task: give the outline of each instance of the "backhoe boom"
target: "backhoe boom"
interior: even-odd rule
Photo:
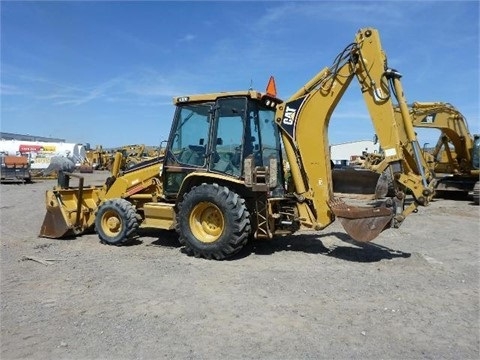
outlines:
[[[333,196],[328,137],[328,126],[332,113],[353,79],[357,79],[381,146],[385,152],[384,164],[378,168],[384,169],[390,166],[400,187],[411,192],[415,200],[404,210],[403,206],[403,194],[398,194],[389,216],[383,211],[377,212],[379,222],[384,223],[385,216],[392,218],[396,226],[419,205],[427,205],[433,193],[431,183],[432,177],[420,152],[400,80],[401,76],[397,71],[388,67],[386,55],[381,47],[378,30],[367,28],[359,30],[353,43],[343,50],[330,68],[323,69],[286,101],[277,107],[276,122],[280,127],[286,153],[291,169],[293,185],[297,196],[300,200],[298,210],[302,225],[318,229],[324,228],[332,222],[334,218],[330,212],[325,210],[329,206],[338,217],[347,218],[346,213],[355,213],[352,207],[346,207],[333,200]],[[385,227],[378,224],[369,224],[365,233],[356,236],[358,240],[374,238]],[[394,116],[395,100],[399,107],[401,116]]]

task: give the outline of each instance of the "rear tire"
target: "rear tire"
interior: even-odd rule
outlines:
[[[139,224],[135,208],[131,203],[124,199],[114,199],[106,201],[100,205],[96,214],[95,223],[95,228],[102,243],[113,245],[121,245],[127,242],[136,236]]]
[[[479,205],[480,197],[480,182],[478,181],[477,181],[474,186],[473,189],[473,200],[474,204]]]
[[[243,198],[226,187],[215,184],[203,184],[194,188],[185,195],[183,201],[179,204],[176,230],[179,234],[179,240],[187,254],[210,259],[222,260],[240,251],[247,242],[251,232],[250,216]]]

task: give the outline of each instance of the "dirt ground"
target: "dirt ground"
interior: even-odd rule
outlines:
[[[362,246],[351,242],[338,221],[322,232],[302,233],[270,242],[250,244],[235,258],[225,261],[211,261],[193,258],[182,253],[174,232],[144,232],[140,240],[128,246],[114,247],[100,244],[96,235],[88,235],[72,240],[54,240],[37,237],[45,213],[44,193],[54,185],[55,179],[23,185],[5,184],[0,185],[1,220],[1,359],[328,359],[476,359],[480,358],[479,299],[479,208],[469,200],[437,200],[408,217],[400,228],[384,231],[374,242]],[[102,174],[88,174],[86,182],[98,181]]]

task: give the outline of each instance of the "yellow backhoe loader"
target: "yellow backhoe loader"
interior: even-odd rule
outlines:
[[[120,157],[116,157],[112,173],[103,186],[84,186],[82,176],[77,187],[69,187],[70,173],[63,174],[58,186],[46,193],[47,212],[39,236],[61,238],[95,230],[103,243],[121,245],[136,236],[139,227],[176,230],[185,251],[191,255],[213,259],[224,259],[238,252],[249,239],[268,239],[291,234],[301,229],[323,230],[338,218],[352,238],[358,241],[371,241],[388,227],[397,227],[419,206],[428,204],[433,194],[432,176],[422,156],[414,131],[398,72],[388,66],[377,29],[365,28],[358,31],[353,42],[338,55],[332,66],[323,69],[286,101],[278,99],[272,77],[265,92],[243,91],[174,97],[176,109],[168,142],[162,158],[141,164],[123,172],[119,171]],[[383,162],[392,169],[399,190],[394,198],[387,199],[378,206],[353,206],[333,196],[331,169],[327,131],[332,112],[353,79],[357,80],[385,155]],[[289,185],[285,185],[282,154],[282,143],[290,169]],[[395,103],[399,104],[402,115],[400,119],[395,116]]]

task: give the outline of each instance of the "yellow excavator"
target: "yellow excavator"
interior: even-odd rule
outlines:
[[[414,102],[408,106],[414,128],[428,128],[440,130],[440,136],[433,151],[429,152],[424,148],[422,152],[431,171],[436,176],[435,191],[436,196],[451,193],[460,193],[467,194],[473,191],[474,195],[474,202],[478,205],[479,180],[480,136],[477,134],[473,135],[469,132],[467,120],[459,110],[449,103],[441,102]],[[378,186],[383,186],[383,196],[386,189],[390,195],[394,193],[393,184],[388,168],[381,176],[377,185],[376,193],[382,193]],[[365,154],[365,160],[362,166],[369,169],[379,171],[378,167],[383,157],[382,153],[375,154]],[[394,114],[399,121],[402,117],[401,109],[397,106]],[[388,183],[388,191],[382,181]]]
[[[404,97],[399,72],[389,67],[376,29],[365,28],[358,31],[353,42],[342,50],[330,67],[324,68],[287,100],[283,101],[276,96],[275,81],[271,78],[265,92],[250,90],[174,97],[175,112],[169,138],[162,157],[141,163],[125,171],[120,171],[120,153],[116,157],[111,175],[102,186],[85,186],[80,175],[78,186],[70,186],[71,173],[63,173],[57,186],[46,192],[46,214],[39,236],[54,238],[77,236],[89,231],[96,231],[102,242],[115,245],[123,244],[135,237],[140,227],[178,231],[180,243],[188,254],[209,259],[224,259],[236,253],[251,239],[269,239],[294,233],[299,230],[323,230],[337,218],[351,237],[358,241],[371,241],[387,228],[400,226],[404,219],[420,206],[427,206],[433,195],[433,178],[423,157],[415,135],[408,107]],[[385,156],[382,161],[392,169],[398,190],[395,196],[377,205],[354,206],[334,197],[327,132],[330,116],[353,79],[357,79]],[[284,150],[290,169],[289,183],[285,184],[283,161]],[[400,106],[402,118],[394,116],[396,103]]]
[[[435,147],[430,155],[432,160],[430,167],[435,174],[439,178],[435,189],[437,193],[453,191],[467,193],[473,190],[476,183],[478,183],[480,174],[479,165],[479,160],[480,142],[478,134],[472,135],[469,131],[467,121],[460,111],[450,104],[442,102],[415,102],[409,106],[414,128],[433,128],[442,131]],[[400,116],[398,111],[396,116]]]

